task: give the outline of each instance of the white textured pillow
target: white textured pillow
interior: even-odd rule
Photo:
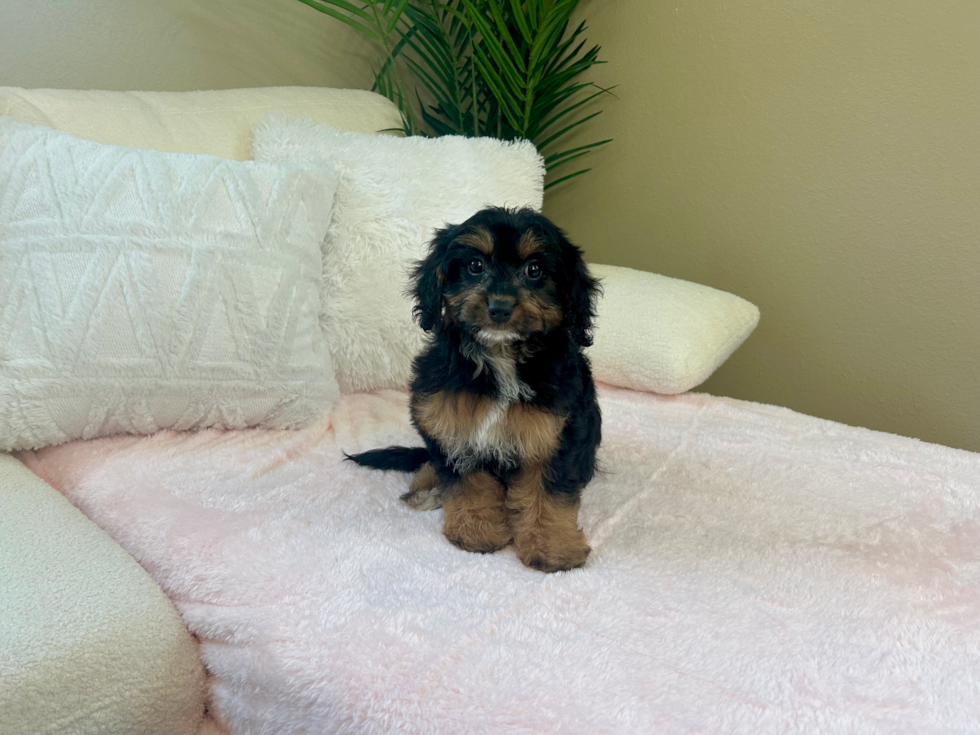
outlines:
[[[274,113],[254,128],[253,153],[257,161],[330,161],[336,165],[341,176],[324,253],[325,308],[324,321],[341,391],[353,391],[406,386],[413,358],[422,347],[424,335],[411,317],[412,301],[404,296],[412,263],[423,257],[435,231],[448,223],[460,223],[487,205],[542,207],[544,163],[532,144],[526,141],[510,143],[488,138],[402,138],[345,132],[305,119],[291,120]]]
[[[676,394],[688,391],[706,380],[749,336],[759,321],[759,309],[751,303],[735,295],[695,283],[621,267],[590,264],[590,272],[602,281],[603,295],[599,302],[593,346],[588,351],[596,380],[627,388],[663,394]]]
[[[322,166],[239,163],[206,156],[160,153],[88,142],[63,133],[0,117],[0,450],[35,448],[74,439],[117,433],[150,433],[163,428],[246,427],[294,428],[315,419],[331,406],[338,393],[319,320],[322,281],[320,244],[327,229],[337,177],[333,170]]]

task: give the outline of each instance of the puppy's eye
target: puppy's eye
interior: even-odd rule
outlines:
[[[468,270],[471,274],[478,275],[484,272],[484,264],[482,260],[478,258],[473,258],[468,264]]]
[[[542,268],[537,262],[533,262],[526,265],[525,270],[525,274],[529,279],[534,280],[539,279],[542,273]]]

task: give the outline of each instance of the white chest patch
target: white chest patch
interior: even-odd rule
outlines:
[[[491,404],[489,409],[470,436],[451,447],[446,447],[449,461],[456,471],[462,473],[470,471],[482,461],[495,461],[503,466],[517,466],[522,453],[520,438],[507,428],[505,418],[510,407],[521,400],[527,400],[533,397],[534,393],[529,386],[518,378],[516,360],[505,344],[501,348],[482,351],[472,358],[477,365],[477,374],[486,369],[492,370],[500,395]]]
[[[492,369],[500,394],[499,401],[509,404],[532,398],[534,393],[529,386],[518,378],[516,362],[513,356],[505,352],[501,354],[488,353],[484,357],[485,362]]]

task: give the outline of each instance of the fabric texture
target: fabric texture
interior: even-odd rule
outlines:
[[[329,125],[272,114],[254,129],[253,154],[257,161],[327,161],[336,165],[341,175],[333,215],[324,249],[325,309],[323,319],[342,392],[407,386],[412,360],[423,345],[424,334],[411,318],[412,300],[405,294],[413,262],[423,257],[436,230],[449,223],[460,223],[487,205],[542,207],[544,163],[532,144],[526,141],[510,143],[487,138],[470,139],[454,136],[436,138],[375,136],[340,131]]]
[[[0,712],[0,730],[6,735],[62,734],[67,735],[194,735],[204,715],[205,675],[197,647],[168,598],[132,558],[53,489],[9,455],[0,455]]]
[[[0,87],[0,115],[8,115],[27,122],[54,128],[97,142],[163,151],[207,154],[240,161],[251,159],[251,127],[270,111],[279,110],[288,114],[301,115],[347,130],[374,133],[401,125],[397,108],[383,96],[362,90],[345,90],[311,87],[285,87],[183,92],[95,91]]]
[[[95,143],[9,118],[0,118],[0,449],[28,448],[119,432],[151,433],[163,428],[194,429],[206,426],[291,428],[311,422],[329,409],[338,393],[319,319],[322,283],[320,245],[328,224],[337,176],[332,169],[304,164],[280,165],[231,162],[208,156],[158,153]]]
[[[740,297],[699,284],[627,268],[603,265],[590,265],[590,271],[602,282],[603,294],[598,306],[594,344],[588,351],[597,380],[621,387],[663,394],[678,394],[689,390],[704,382],[749,336],[759,322],[759,308]]]
[[[980,455],[811,418],[785,409],[696,394],[667,397],[602,387],[604,473],[585,490],[580,520],[594,550],[584,569],[549,576],[522,566],[510,547],[490,556],[462,552],[441,536],[442,511],[412,512],[397,499],[409,484],[406,474],[374,472],[342,461],[342,453],[419,440],[408,424],[406,394],[393,392],[344,397],[328,418],[300,432],[207,432],[99,439],[20,455],[139,560],[172,598],[200,645],[213,679],[210,709],[231,732],[320,733],[781,733],[944,733],[980,730]]]

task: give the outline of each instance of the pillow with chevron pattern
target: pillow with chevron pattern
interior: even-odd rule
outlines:
[[[321,245],[329,224],[337,178],[333,168],[308,164],[237,162],[201,155],[165,153],[100,144],[0,116],[0,450],[34,449],[70,440],[122,433],[150,434],[162,429],[241,428],[255,426],[284,429],[305,426],[329,409],[339,394],[319,317],[323,285]]]

